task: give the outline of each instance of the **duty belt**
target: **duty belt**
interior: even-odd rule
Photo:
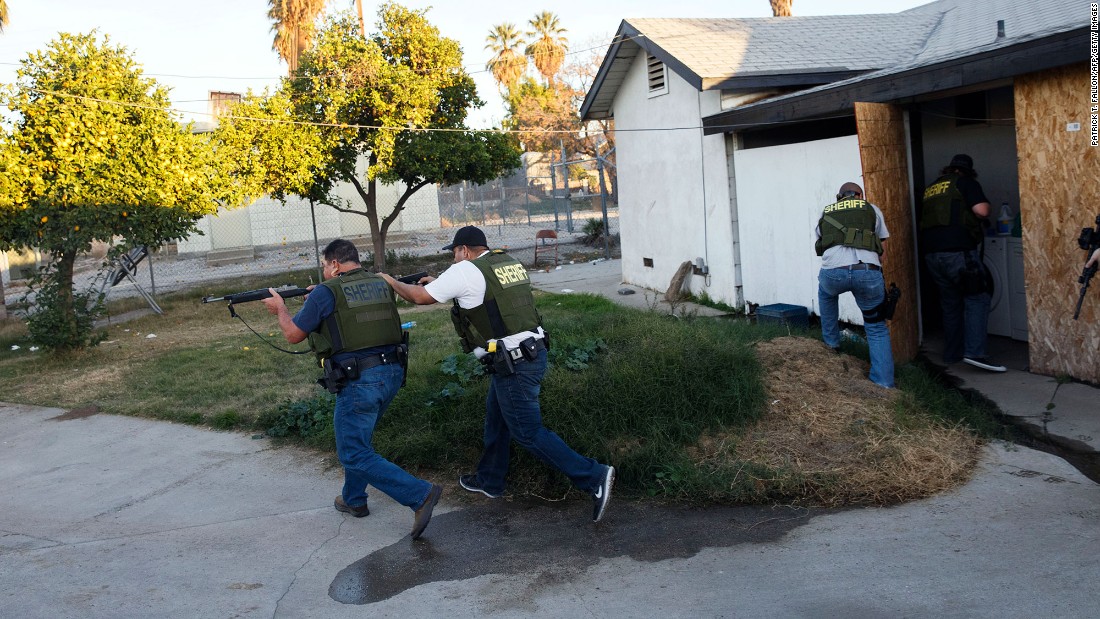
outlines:
[[[850,265],[843,267],[837,267],[835,268],[852,271],[859,270],[866,270],[881,271],[881,266],[869,263],[860,263]]]
[[[512,358],[513,362],[517,362],[526,361],[526,358],[523,356],[521,348],[518,347],[507,351],[508,355]],[[546,350],[544,339],[535,339],[535,351]]]
[[[399,362],[398,356],[396,352],[391,352],[387,353],[381,353],[365,357],[359,357],[348,359],[338,363],[348,370],[355,369],[360,372],[379,366]]]

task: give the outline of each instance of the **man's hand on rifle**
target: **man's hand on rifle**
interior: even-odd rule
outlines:
[[[1091,267],[1100,263],[1100,247],[1093,252],[1091,256],[1085,264],[1085,268],[1087,269]]]
[[[286,312],[285,300],[280,296],[274,288],[268,288],[271,295],[269,298],[260,299],[270,313],[277,316],[279,315],[280,311]]]
[[[270,313],[277,316],[280,329],[288,342],[292,344],[298,343],[304,340],[309,335],[295,325],[289,312],[286,307],[284,299],[273,289],[269,289],[272,296],[261,300]],[[306,289],[312,291],[315,286],[311,285]]]

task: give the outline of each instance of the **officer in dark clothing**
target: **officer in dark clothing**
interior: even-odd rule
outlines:
[[[961,362],[992,372],[1005,372],[1006,368],[989,359],[986,352],[990,295],[984,286],[968,284],[967,272],[980,274],[984,268],[979,250],[983,240],[983,220],[989,216],[990,204],[977,180],[971,156],[959,154],[954,156],[935,181],[924,190],[920,226],[920,241],[929,273],[939,289],[944,327],[943,362],[949,364]]]
[[[366,485],[370,484],[414,511],[413,539],[418,539],[429,523],[433,509],[442,494],[442,487],[413,476],[375,452],[371,444],[374,428],[404,382],[405,360],[407,353],[393,291],[383,278],[361,268],[358,249],[348,240],[336,239],[324,249],[323,284],[312,288],[301,310],[292,319],[282,298],[272,290],[272,297],[262,300],[270,312],[278,317],[279,326],[288,342],[297,343],[307,338],[324,371],[324,377],[319,382],[336,395],[334,422],[338,457],[344,469],[345,481],[341,495],[335,498],[334,505],[337,510],[358,517],[368,516]]]
[[[527,272],[520,262],[500,250],[489,251],[484,233],[478,227],[466,226],[457,232],[452,243],[442,249],[454,252],[454,264],[437,278],[422,278],[423,286],[405,284],[383,274],[395,291],[408,301],[424,305],[453,300],[452,318],[465,352],[472,352],[485,364],[491,375],[484,428],[484,451],[475,473],[461,476],[458,483],[466,490],[497,499],[504,492],[512,439],[544,462],[565,474],[577,488],[590,494],[594,502],[593,521],[600,522],[610,498],[615,469],[578,454],[559,437],[543,426],[538,398],[547,363],[547,336],[536,308]]]

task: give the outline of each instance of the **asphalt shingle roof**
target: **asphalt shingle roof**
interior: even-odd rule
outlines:
[[[1090,17],[1087,0],[940,0],[895,14],[735,19],[668,19],[628,18],[620,28],[620,34],[640,33],[640,39],[611,46],[616,55],[605,60],[603,77],[596,83],[581,109],[587,117],[605,117],[638,44],[653,51],[689,82],[704,90],[724,87],[723,80],[760,75],[789,75],[860,71],[863,75],[777,98],[795,98],[805,93],[844,86],[866,79],[938,63],[1086,27]],[[997,37],[997,20],[1005,20],[1005,37]],[[767,105],[771,99],[750,105]]]
[[[898,15],[942,14],[942,21],[932,32],[920,52],[903,64],[916,66],[972,53],[977,49],[1017,43],[1024,39],[1030,39],[1085,26],[1089,20],[1089,2],[1081,0],[940,0],[903,12]],[[1005,21],[1005,37],[997,39],[997,20]]]
[[[920,49],[930,32],[939,21],[939,14],[874,14],[863,15],[736,19],[625,19],[626,22],[701,78],[719,79],[737,75],[879,69],[913,57]]]

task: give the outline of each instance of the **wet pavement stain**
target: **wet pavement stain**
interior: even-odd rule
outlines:
[[[76,419],[83,419],[98,414],[100,411],[99,407],[95,405],[92,405],[70,410],[60,415],[48,418],[47,420],[58,421],[64,421]]]
[[[456,581],[492,574],[537,574],[541,580],[561,581],[596,564],[601,559],[628,556],[636,560],[651,562],[694,556],[702,549],[774,541],[816,516],[839,511],[788,507],[739,507],[701,508],[642,506],[621,502],[615,505],[601,524],[590,522],[590,502],[552,504],[518,501],[492,501],[434,516],[422,540],[414,542],[408,537],[362,558],[339,572],[329,587],[329,597],[344,604],[368,604],[385,600],[416,586],[439,581]]]

